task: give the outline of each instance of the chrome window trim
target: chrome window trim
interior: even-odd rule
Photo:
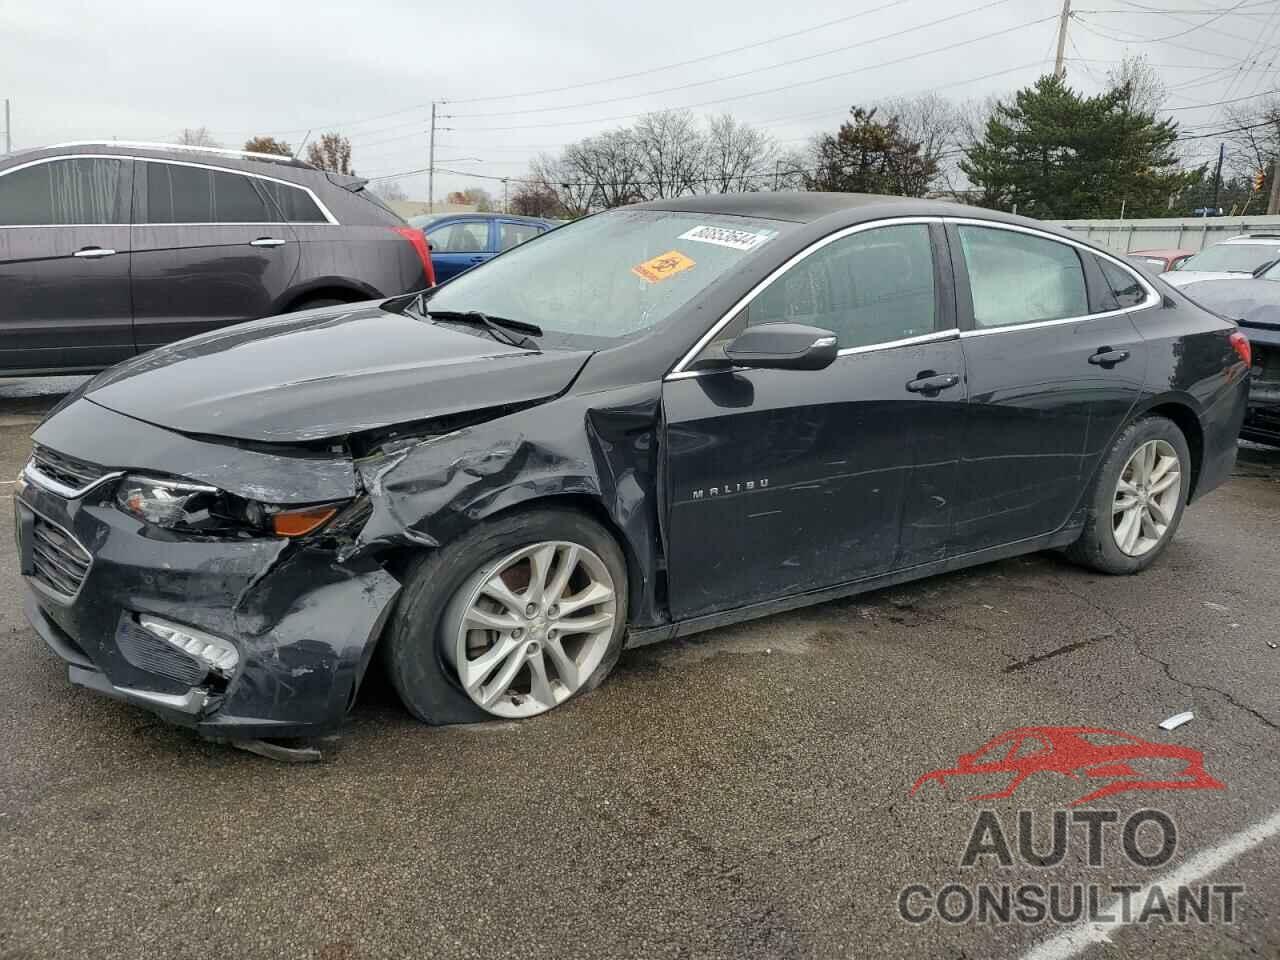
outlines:
[[[125,475],[124,471],[117,471],[106,473],[89,484],[79,488],[72,488],[56,480],[39,470],[33,459],[27,462],[22,471],[23,476],[38,487],[68,500],[78,499],[102,485],[110,481],[121,478]]]
[[[259,159],[295,166],[304,169],[318,169],[312,165],[286,155],[204,146],[132,140],[118,141],[112,140],[108,145],[129,149],[153,149],[161,151],[175,150],[202,153],[209,153],[231,157]],[[65,142],[50,145],[43,149],[59,149],[88,146],[106,146],[109,142],[101,140],[86,140]]]
[[[0,171],[0,177],[31,167],[60,161],[78,159],[105,159],[177,165],[237,175],[275,183],[306,193],[326,219],[322,222],[310,221],[197,222],[150,223],[88,224],[50,224],[0,225],[0,229],[20,229],[62,227],[161,227],[184,226],[244,226],[249,225],[308,226],[341,225],[326,205],[309,187],[287,180],[258,173],[183,160],[143,157],[121,154],[74,153],[38,158]]]
[[[795,265],[826,246],[848,236],[868,230],[887,226],[937,223],[943,221],[941,216],[914,216],[891,218],[862,223],[843,228],[820,239],[791,257],[759,282],[733,305],[717,322],[713,324],[667,373],[663,380],[682,379],[714,371],[691,371],[684,369],[714,338],[716,334],[734,318],[744,308],[780,276]],[[848,351],[866,352],[871,349],[881,349],[900,343],[894,341],[860,347],[847,348]],[[933,337],[941,334],[954,335],[946,331],[921,335],[925,337]],[[837,355],[844,355],[847,350],[840,350]]]
[[[948,216],[941,218],[942,222],[949,224],[974,226],[1025,234],[1069,246],[1109,261],[1137,280],[1147,294],[1142,303],[1113,310],[1061,318],[980,328],[975,325],[974,329],[961,331],[960,337],[965,338],[1092,321],[1101,318],[1145,310],[1157,305],[1162,301],[1162,297],[1148,281],[1115,255],[1070,238],[1020,225],[1000,223],[983,219]],[[964,255],[962,249],[959,253],[962,259]]]

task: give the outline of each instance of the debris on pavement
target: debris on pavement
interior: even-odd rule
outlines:
[[[1169,717],[1157,724],[1162,730],[1170,731],[1175,729],[1194,719],[1194,714],[1190,710]]]

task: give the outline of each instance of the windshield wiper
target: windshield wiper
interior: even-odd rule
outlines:
[[[477,311],[435,311],[427,309],[422,312],[431,319],[465,323],[482,326],[496,339],[507,344],[528,349],[539,349],[537,343],[530,338],[543,336],[543,330],[536,325],[506,318],[493,316]]]

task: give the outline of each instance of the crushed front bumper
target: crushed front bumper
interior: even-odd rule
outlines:
[[[177,537],[144,524],[113,506],[113,482],[69,500],[21,478],[15,488],[15,522],[26,591],[26,616],[51,650],[67,663],[71,682],[143,707],[207,736],[232,740],[316,735],[340,726],[400,587],[396,579],[370,559],[338,563],[335,550],[279,539],[220,540]],[[137,616],[151,615],[232,641],[240,655],[230,677],[206,671],[198,680],[190,672],[139,654],[127,641],[138,635]]]

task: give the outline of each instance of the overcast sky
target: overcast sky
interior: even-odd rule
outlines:
[[[477,173],[476,177],[437,174],[436,194],[476,184],[501,195],[501,185],[478,177],[523,176],[531,155],[628,122],[630,114],[671,107],[691,107],[698,114],[726,111],[766,129],[786,146],[799,146],[815,131],[835,128],[852,103],[932,90],[960,99],[1013,91],[1052,67],[1060,0],[814,0],[786,5],[773,0],[696,0],[637,3],[578,0],[430,4],[397,0],[367,0],[359,5],[231,0],[128,0],[113,4],[59,0],[0,0],[0,96],[12,99],[14,148],[92,137],[172,141],[183,127],[206,126],[223,145],[239,147],[249,135],[270,134],[297,144],[305,134],[337,129],[351,138],[356,172],[376,178],[426,165],[429,102],[445,99],[436,164]],[[1269,67],[1280,40],[1280,0],[1072,0],[1081,17],[1072,23],[1067,55],[1101,62],[1070,64],[1069,81],[1093,93],[1109,68],[1127,54],[1145,53],[1173,89],[1169,104],[1186,126],[1207,132],[1229,124],[1221,106],[1194,106],[1275,89],[1277,73],[1238,66]],[[400,181],[411,198],[426,198],[425,175]],[[682,66],[670,66],[747,45],[756,46]],[[607,81],[553,93],[524,94],[600,80]],[[1185,11],[1180,19],[1134,7]],[[1216,20],[1203,11],[1236,9]]]

